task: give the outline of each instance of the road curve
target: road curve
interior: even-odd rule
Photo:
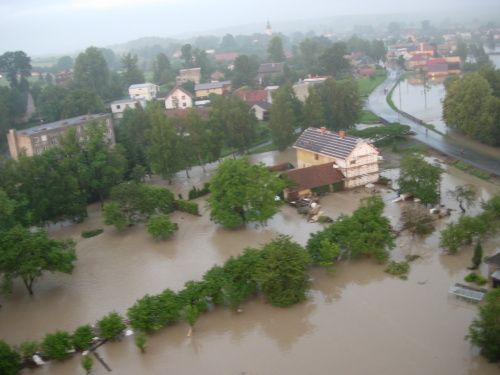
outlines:
[[[390,71],[386,80],[374,90],[367,100],[367,108],[375,114],[389,122],[398,122],[409,126],[417,134],[413,137],[421,142],[438,151],[457,160],[461,160],[473,166],[481,169],[493,174],[500,176],[500,159],[491,155],[485,154],[463,145],[458,145],[451,139],[435,132],[426,129],[425,127],[393,110],[387,103],[386,98],[385,90],[390,91],[396,83],[398,77],[396,71]]]

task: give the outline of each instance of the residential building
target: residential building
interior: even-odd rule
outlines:
[[[126,108],[134,109],[140,106],[145,107],[146,101],[144,100],[140,100],[127,98],[125,99],[117,100],[110,103],[110,108],[113,115],[113,118],[118,119],[119,119],[123,118],[123,114]]]
[[[199,68],[184,69],[180,69],[178,77],[177,75],[176,80],[177,85],[181,85],[190,81],[196,83],[194,84],[199,84],[201,80],[201,68],[197,67]]]
[[[434,57],[435,50],[433,46],[427,43],[418,43],[416,47],[411,51],[409,51],[410,55],[422,54],[427,55],[430,57]]]
[[[252,108],[254,111],[256,118],[260,121],[268,121],[269,119],[269,113],[271,108],[271,104],[267,102],[263,101],[265,102],[259,102],[253,105]]]
[[[223,72],[217,70],[211,74],[210,79],[213,81],[219,81],[224,79],[225,77],[224,73],[221,73]]]
[[[284,61],[279,63],[264,63],[259,65],[258,71],[257,80],[261,86],[264,81],[271,80],[271,81],[285,73],[285,65]]]
[[[488,274],[491,279],[494,288],[500,287],[500,253],[497,253],[492,256],[488,257],[485,261],[486,264],[488,264]]]
[[[284,174],[288,180],[295,184],[291,187],[284,189],[284,200],[289,201],[296,200],[311,195],[315,189],[325,189],[331,191],[338,191],[343,189],[344,185],[344,176],[340,170],[334,162],[331,162],[303,168],[299,168],[286,171]]]
[[[268,97],[268,92],[265,90],[254,90],[246,88],[240,88],[234,92],[234,95],[238,97],[244,101],[251,106],[252,106],[257,103],[267,101]]]
[[[233,52],[223,52],[219,53],[215,53],[214,56],[215,61],[219,62],[230,63],[234,62],[239,56],[239,53]]]
[[[451,74],[460,74],[461,72],[461,61],[460,57],[456,56],[447,56],[449,57],[445,57],[445,60],[448,65],[448,73]]]
[[[106,126],[105,138],[110,145],[114,145],[115,141],[113,126],[110,114],[95,114],[75,117],[45,124],[30,128],[21,130],[10,129],[7,138],[11,157],[17,160],[20,154],[24,153],[28,156],[38,155],[45,151],[58,145],[61,137],[69,129],[76,128],[77,135],[80,140],[85,140],[85,129],[91,124],[97,123]]]
[[[334,163],[336,167],[341,171],[345,178],[345,188],[351,188],[376,182],[379,177],[379,152],[374,146],[364,139],[348,136],[342,130],[338,133],[332,132],[322,128],[321,129],[310,127],[303,132],[293,146],[296,150],[297,156],[297,164],[299,168],[303,168],[328,163]]]
[[[140,84],[134,84],[129,87],[128,91],[131,99],[151,101],[151,100],[155,99],[160,90],[158,85],[151,83],[142,83]]]
[[[195,96],[198,98],[207,98],[211,94],[223,95],[231,90],[231,81],[223,81],[221,82],[217,82],[197,84],[195,86]]]
[[[272,104],[273,101],[272,98],[274,91],[278,90],[279,88],[279,86],[275,85],[271,86],[267,86],[263,89],[267,92],[267,102]]]
[[[422,69],[426,66],[428,59],[429,61],[429,56],[424,54],[415,54],[408,59],[406,63],[407,69],[411,70],[415,70]]]
[[[309,77],[305,79],[299,81],[293,85],[293,89],[296,96],[301,102],[305,102],[307,98],[309,95],[309,88],[317,84],[325,82],[329,77],[323,76],[321,77]]]
[[[432,58],[427,61],[425,69],[427,71],[427,75],[432,78],[447,76],[448,74],[448,64],[444,58]]]
[[[194,99],[192,94],[180,86],[175,86],[170,92],[165,99],[165,107],[168,111],[168,109],[184,108],[189,108],[193,107],[193,103]]]
[[[57,85],[65,86],[69,84],[73,79],[74,74],[72,69],[68,70],[66,70],[56,73],[55,77],[55,81]]]

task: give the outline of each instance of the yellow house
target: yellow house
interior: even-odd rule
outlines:
[[[221,82],[217,82],[197,84],[195,86],[195,91],[196,97],[202,99],[207,98],[211,94],[222,95],[227,92],[231,90],[231,81],[223,81]]]
[[[381,158],[377,149],[371,144],[364,139],[348,136],[342,130],[338,133],[332,132],[322,128],[321,129],[310,127],[304,131],[293,146],[296,150],[298,168],[302,168],[334,162],[334,167],[339,169],[345,177],[345,188],[351,188],[376,182],[379,177],[379,162]]]

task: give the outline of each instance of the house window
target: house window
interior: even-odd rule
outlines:
[[[319,155],[318,154],[314,154],[314,158],[315,160],[319,160]]]
[[[120,105],[116,105],[116,109],[120,109],[122,107]]]
[[[186,102],[183,102],[183,107],[186,107],[187,103],[186,105]]]
[[[356,164],[356,160],[351,160],[350,163],[351,165]]]

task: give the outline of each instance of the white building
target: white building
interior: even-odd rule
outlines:
[[[144,100],[149,101],[155,99],[159,91],[159,86],[152,83],[143,83],[141,84],[134,84],[129,87],[129,95],[131,99]]]
[[[193,98],[192,94],[180,86],[176,86],[170,92],[165,99],[165,109],[189,108],[193,107]]]
[[[144,100],[139,100],[126,98],[126,99],[117,100],[112,102],[110,105],[111,111],[115,119],[119,119],[123,118],[123,113],[127,108],[134,109],[138,107],[136,106],[142,105],[140,106],[145,107],[146,101]]]

